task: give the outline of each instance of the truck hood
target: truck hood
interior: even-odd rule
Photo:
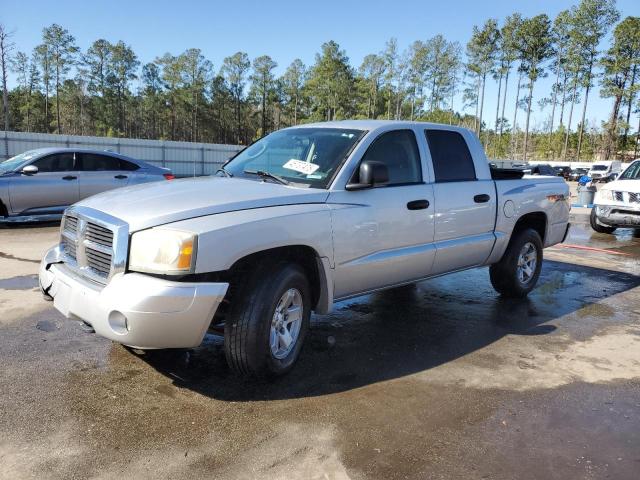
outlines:
[[[130,232],[151,227],[202,216],[248,209],[297,204],[324,203],[328,196],[327,190],[294,187],[268,182],[222,177],[199,177],[201,178],[162,181],[117,189],[105,192],[80,201],[76,205],[94,209],[128,222]]]
[[[606,190],[627,192],[640,193],[640,180],[618,180],[611,182],[607,183],[600,188],[600,190]]]

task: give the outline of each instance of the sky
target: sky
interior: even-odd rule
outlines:
[[[218,70],[224,58],[238,51],[246,51],[251,59],[266,53],[279,63],[276,73],[281,74],[292,60],[299,58],[310,66],[323,41],[334,40],[345,50],[353,66],[357,68],[366,54],[380,52],[389,38],[396,37],[401,50],[414,41],[442,34],[450,41],[458,41],[464,47],[469,40],[473,26],[482,24],[488,18],[502,19],[517,10],[526,17],[544,13],[553,18],[560,11],[570,7],[578,1],[552,0],[519,1],[495,0],[491,1],[461,0],[450,2],[423,0],[370,0],[366,1],[332,0],[311,1],[275,0],[197,1],[137,0],[85,1],[0,0],[0,23],[15,34],[13,38],[18,50],[29,52],[40,42],[43,27],[57,23],[68,29],[84,52],[98,37],[114,42],[121,40],[130,45],[144,64],[167,52],[178,54],[189,48],[199,48]],[[612,100],[600,98],[597,88],[589,101],[587,116],[590,121],[599,123],[609,116]],[[486,90],[484,120],[493,125],[497,98],[497,83],[489,80]],[[617,4],[622,16],[640,15],[640,0],[618,0]],[[534,102],[548,94],[552,80],[548,77],[537,82],[534,91]],[[531,124],[540,126],[551,110],[541,111],[536,106]],[[504,115],[510,120],[513,115],[513,99]],[[462,101],[458,96],[453,107],[459,111]],[[514,77],[508,88],[512,93],[516,83]],[[525,115],[519,112],[521,126]],[[10,78],[10,86],[15,85],[15,78]]]

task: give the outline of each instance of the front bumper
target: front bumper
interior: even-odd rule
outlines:
[[[595,211],[596,217],[599,223],[607,226],[618,227],[640,227],[640,209],[634,207],[623,205],[616,205],[612,206],[604,205],[595,205]]]
[[[171,281],[137,273],[126,273],[114,275],[106,286],[99,285],[78,275],[60,260],[60,252],[57,246],[48,251],[40,265],[39,279],[41,287],[46,294],[53,298],[55,308],[68,318],[80,319],[90,325],[97,334],[122,344],[142,349],[181,348],[195,347],[200,344],[219,305],[223,300],[228,287],[228,283],[187,283]]]

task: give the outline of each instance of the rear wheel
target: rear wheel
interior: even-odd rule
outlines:
[[[501,260],[490,267],[490,279],[495,290],[507,297],[513,297],[520,298],[526,296],[535,286],[539,277],[543,258],[542,249],[542,241],[538,232],[532,229],[525,229],[514,234]]]
[[[609,234],[613,233],[616,229],[615,227],[611,227],[599,224],[597,218],[595,207],[591,211],[590,218],[590,222],[591,228],[595,231],[599,233],[604,233]]]
[[[238,291],[225,324],[225,352],[228,363],[232,370],[242,375],[263,376],[276,376],[285,374],[293,367],[299,355],[309,327],[311,308],[311,288],[302,268],[295,264],[286,262],[278,262],[258,268],[251,276],[245,288]]]

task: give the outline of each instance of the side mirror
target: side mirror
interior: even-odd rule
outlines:
[[[375,187],[374,186],[387,183],[389,179],[387,166],[383,163],[378,161],[365,161],[360,164],[359,173],[359,183],[350,183],[345,186],[346,190],[358,190]]]
[[[22,170],[22,174],[29,176],[33,175],[38,173],[38,167],[33,165],[26,165]]]

